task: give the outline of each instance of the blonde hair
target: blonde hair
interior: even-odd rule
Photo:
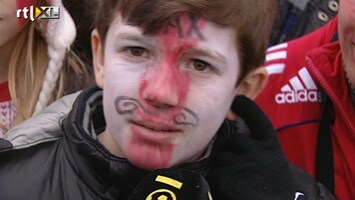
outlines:
[[[10,93],[17,110],[15,121],[12,125],[15,125],[32,116],[35,110],[42,87],[44,79],[49,63],[48,50],[48,46],[44,38],[36,28],[36,23],[30,23],[27,24],[19,35],[17,42],[13,50],[9,66],[9,73],[8,77]],[[59,72],[57,81],[54,89],[48,100],[47,105],[64,95],[80,89],[91,82],[89,77],[91,73],[89,67],[88,69],[74,52],[70,51],[66,55],[62,67]],[[73,75],[80,80],[73,85],[73,84],[70,80]]]

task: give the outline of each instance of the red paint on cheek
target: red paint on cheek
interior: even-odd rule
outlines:
[[[37,2],[37,0],[17,0],[17,8],[22,10],[23,8],[27,7],[29,10],[31,5],[32,7],[32,5],[35,6]],[[26,24],[29,21],[27,20],[22,17],[21,17],[19,21],[19,24],[22,25]]]

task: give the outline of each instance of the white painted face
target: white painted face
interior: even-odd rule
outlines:
[[[345,68],[352,84],[355,85],[355,0],[340,0],[340,7],[338,17],[339,22],[338,27],[338,31],[339,39],[341,46],[343,57],[345,64]]]
[[[17,9],[27,5],[25,4],[29,4],[35,2],[32,0],[27,1],[25,0],[0,0],[0,37],[0,48],[15,38],[22,29],[24,25],[24,22],[17,18],[16,13]]]
[[[135,165],[141,168],[153,170],[154,169],[171,167],[198,159],[210,143],[226,116],[236,92],[235,87],[240,70],[240,63],[235,42],[235,34],[232,29],[219,27],[203,18],[186,14],[184,14],[161,29],[157,35],[145,35],[140,28],[126,24],[119,16],[113,21],[107,33],[102,64],[103,71],[101,75],[96,74],[97,83],[104,89],[104,111],[107,124],[107,128],[104,134],[110,134],[118,150],[117,155],[126,158]]]

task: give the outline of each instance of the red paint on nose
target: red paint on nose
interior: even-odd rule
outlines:
[[[153,69],[149,69],[142,79],[140,90],[141,98],[147,102],[156,106],[171,107],[180,106],[178,107],[183,107],[185,103],[189,92],[190,82],[190,78],[186,70],[182,70],[181,56],[188,50],[194,48],[201,39],[199,34],[192,34],[192,27],[200,26],[199,28],[204,24],[203,20],[196,22],[189,14],[184,14],[178,19],[172,21],[172,23],[162,28],[158,35],[158,36],[163,54],[162,59],[157,66],[154,66]]]
[[[176,51],[183,51],[183,48],[179,48],[179,50],[172,50],[166,53],[164,60],[160,62],[158,66],[151,70],[147,75],[148,77],[143,78],[143,81],[141,85],[141,93],[143,98],[149,101],[154,104],[162,106],[174,106],[181,105],[185,100],[187,96],[189,88],[190,81],[189,77],[187,73],[180,70],[180,66],[179,59],[181,53]]]

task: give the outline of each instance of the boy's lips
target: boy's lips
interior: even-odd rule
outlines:
[[[142,121],[135,120],[131,121],[132,124],[140,126],[153,131],[160,132],[181,132],[182,130],[177,127],[164,122],[156,122]]]
[[[165,123],[156,123],[137,121],[130,121],[131,128],[132,132],[132,136],[136,142],[138,141],[141,143],[153,145],[169,144],[173,144],[178,140],[176,139],[180,138],[183,132],[182,129],[169,125]]]

